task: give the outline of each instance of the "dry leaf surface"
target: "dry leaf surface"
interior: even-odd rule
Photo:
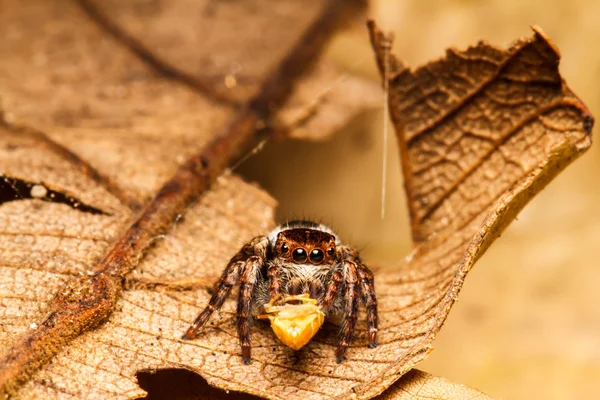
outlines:
[[[100,276],[93,271],[134,219],[130,208],[146,201],[185,159],[197,153],[235,113],[234,103],[257,93],[250,82],[228,99],[221,87],[207,85],[216,75],[196,76],[193,68],[172,75],[165,66],[183,62],[187,50],[170,45],[160,60],[141,62],[140,55],[115,38],[139,35],[141,22],[112,21],[111,29],[89,16],[103,12],[100,4],[85,3],[84,11],[72,2],[11,3],[0,16],[4,39],[0,54],[12,54],[0,63],[0,98],[7,122],[0,129],[2,173],[23,182],[39,183],[104,213],[85,212],[71,204],[35,199],[5,202],[0,208],[2,247],[0,296],[2,303],[0,345],[7,350],[1,364],[24,369],[27,381],[18,393],[23,398],[75,397],[80,398],[126,398],[144,395],[134,376],[141,369],[187,368],[200,374],[212,385],[271,398],[370,398],[382,392],[428,353],[469,268],[531,196],[590,144],[591,116],[558,76],[556,51],[540,33],[505,52],[484,44],[412,72],[393,61],[390,107],[399,132],[417,250],[408,267],[401,271],[381,271],[376,278],[381,314],[380,347],[367,350],[361,334],[342,365],[334,361],[335,328],[325,327],[309,345],[296,354],[279,343],[266,325],[258,325],[253,336],[253,364],[242,365],[233,322],[234,301],[229,301],[199,339],[184,343],[178,338],[208,299],[207,288],[242,242],[272,226],[273,199],[232,175],[219,178],[210,192],[191,206],[165,236],[151,236],[152,247],[140,258],[124,260],[123,292],[108,284],[114,275]],[[95,299],[89,285],[106,288],[108,298],[118,298],[107,322],[92,330],[85,324],[65,343],[55,319]],[[44,343],[30,352],[58,354],[35,375],[32,370],[43,365],[18,365],[16,346]],[[419,395],[420,386],[407,383],[383,396]],[[161,18],[162,8],[148,11],[148,24],[162,24]],[[382,36],[374,30],[374,42],[379,61],[383,59]],[[248,83],[270,68],[253,65]],[[162,36],[143,35],[149,47]],[[207,2],[204,11],[217,14],[215,3]],[[91,315],[91,319],[104,321],[108,314]],[[478,119],[489,126],[467,126]],[[57,333],[43,343],[39,335]],[[0,378],[10,377],[12,370],[3,369]],[[491,122],[507,124],[499,131]],[[133,244],[144,249],[151,243]],[[72,324],[82,322],[78,313]]]
[[[195,192],[199,184],[186,185],[186,176],[195,173],[185,160],[207,147],[199,161],[201,179],[216,175],[229,157],[242,143],[211,142],[238,111],[241,104],[202,84],[216,78],[203,74],[191,78],[168,62],[169,58],[156,48],[151,52],[115,20],[109,25],[92,2],[4,2],[0,25],[2,30],[0,74],[1,131],[2,213],[2,321],[0,339],[3,357],[0,375],[3,393],[10,393],[71,340],[104,320],[119,296],[121,276],[137,265],[143,249],[162,238],[148,232],[160,231],[180,214],[176,204],[190,202],[181,191]],[[329,84],[332,68],[320,62],[309,75],[296,82],[301,73],[313,64],[323,45],[339,23],[332,16],[344,13],[340,2],[287,2],[281,9],[270,4],[236,3],[237,15],[244,15],[245,23],[253,23],[246,11],[250,5],[256,17],[287,12],[300,38],[280,40],[278,31],[289,26],[271,26],[270,56],[258,70],[274,72],[275,77],[246,74],[244,80],[257,87],[265,85],[233,128],[250,135],[261,122],[286,130],[292,127],[278,125],[270,109],[285,111],[278,103],[291,101],[291,108],[307,108],[307,96],[289,95],[294,84]],[[206,279],[195,274],[199,265],[207,269],[210,280],[241,241],[272,226],[272,198],[234,177],[224,177],[218,187],[228,188],[215,203],[219,207],[194,206],[207,210],[198,229],[212,234],[212,243],[190,234],[194,243],[205,242],[207,247],[187,272],[170,263],[167,270],[193,280],[173,283],[175,290],[206,287]],[[108,367],[101,361],[102,353],[93,351],[98,357],[96,367],[110,376],[103,381],[115,383],[100,387],[80,358],[74,371],[59,367],[59,377],[54,381],[52,368],[43,371],[19,393],[24,397],[50,397],[71,394],[81,397],[127,396],[141,392],[134,379],[135,363],[129,375],[119,370],[126,359]],[[127,244],[140,254],[132,258],[125,253],[108,253],[134,219],[136,209],[149,200],[176,171],[184,171],[162,192],[162,206],[148,207],[144,212],[160,216],[137,225]],[[320,118],[323,136],[337,127],[324,125],[322,113],[335,113],[338,126],[369,103],[353,100],[352,105],[332,102],[312,113],[304,124]],[[166,13],[177,3],[137,3],[138,12]],[[125,288],[156,288],[156,284],[133,276],[122,282]],[[366,99],[375,97],[375,87],[361,83]],[[186,243],[176,243],[178,263],[186,263],[180,249]],[[203,6],[218,11],[222,6],[204,1]],[[246,61],[255,66],[262,60],[237,60],[243,67]],[[337,86],[328,94],[344,92],[344,86]],[[237,47],[244,48],[243,35],[239,36]],[[218,47],[204,50],[218,55]],[[54,359],[51,365],[60,365],[62,360]],[[182,50],[193,54],[194,47]]]
[[[418,370],[413,369],[405,374],[389,388],[376,399],[381,400],[454,400],[458,399],[471,400],[491,400],[490,397],[481,392],[449,381]]]

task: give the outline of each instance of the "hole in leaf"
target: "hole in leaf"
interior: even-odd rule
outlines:
[[[144,400],[161,400],[165,399],[174,400],[194,400],[198,399],[225,400],[254,400],[259,399],[259,397],[239,392],[220,390],[209,385],[206,380],[199,375],[191,371],[184,369],[164,369],[156,371],[138,371],[136,374],[139,386],[148,393]]]
[[[0,205],[7,202],[28,199],[37,199],[48,202],[65,204],[76,210],[95,214],[109,215],[105,212],[92,206],[87,205],[76,198],[50,189],[44,185],[39,183],[30,182],[23,180],[0,175]]]

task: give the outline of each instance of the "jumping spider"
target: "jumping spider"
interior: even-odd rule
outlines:
[[[292,221],[278,227],[266,236],[259,236],[252,239],[231,259],[214,288],[212,296],[206,308],[200,313],[182,338],[193,339],[204,326],[214,311],[220,308],[234,285],[240,282],[236,321],[243,361],[247,364],[251,361],[250,324],[252,317],[260,315],[265,306],[272,306],[274,300],[281,297],[288,298],[305,294],[316,301],[319,307],[314,313],[324,313],[328,318],[342,321],[335,355],[338,364],[343,360],[355,329],[360,300],[366,308],[369,348],[377,347],[377,328],[378,322],[377,305],[372,272],[362,263],[356,250],[343,244],[332,230],[323,225],[307,221]]]

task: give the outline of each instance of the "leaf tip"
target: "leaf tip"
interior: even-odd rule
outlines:
[[[561,54],[558,48],[546,34],[540,26],[533,24],[535,25],[531,25],[531,29],[535,32],[536,39],[540,39],[547,43],[548,45],[556,55],[559,60],[561,58]]]

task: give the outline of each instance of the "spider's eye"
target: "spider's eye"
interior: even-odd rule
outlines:
[[[335,254],[335,249],[333,248],[331,248],[327,250],[327,254],[331,257],[333,257]]]
[[[305,250],[301,248],[296,248],[293,252],[292,256],[295,261],[298,262],[302,262],[306,260],[307,256],[307,254]]]
[[[311,262],[315,263],[319,263],[323,260],[324,256],[324,255],[323,251],[318,249],[313,249],[310,254],[310,258]]]
[[[281,247],[281,252],[282,254],[286,254],[287,253],[289,249],[287,245],[285,244],[284,243]]]

